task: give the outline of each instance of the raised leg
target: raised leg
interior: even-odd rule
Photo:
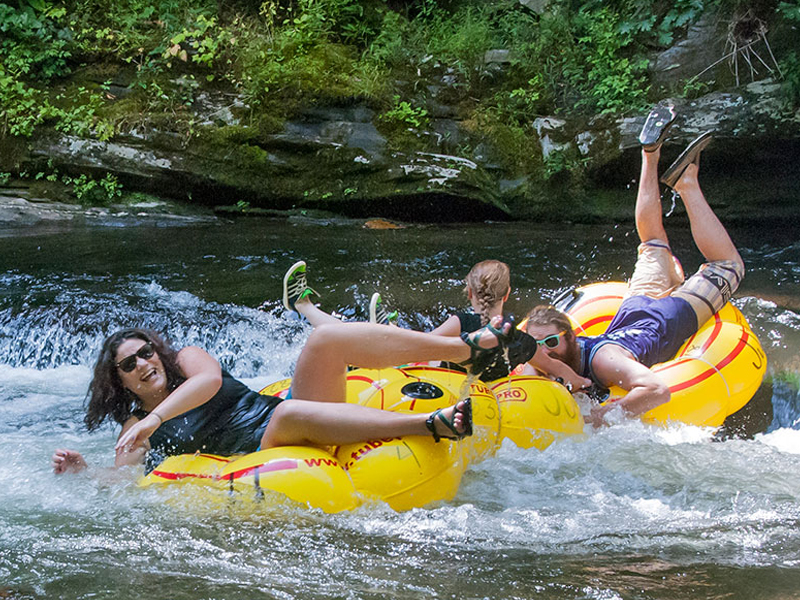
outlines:
[[[679,194],[685,205],[690,221],[693,238],[698,248],[707,261],[730,260],[743,264],[743,260],[731,239],[727,231],[708,204],[701,190],[698,179],[698,165],[693,163],[687,166],[675,185],[675,189]]]
[[[660,156],[660,147],[650,151],[642,150],[642,160],[640,178],[637,195],[635,214],[636,226],[640,241],[645,242],[655,240],[661,240],[668,244],[668,238],[663,225],[661,200],[658,176],[658,164]]]
[[[323,311],[312,302],[309,297],[294,302],[294,310],[306,318],[313,327],[318,327],[327,324],[338,324],[343,322],[330,314]]]
[[[440,336],[393,327],[364,323],[338,323],[334,325],[323,325],[312,332],[298,360],[292,386],[292,397],[308,400],[334,402],[345,402],[346,368],[351,365],[368,368],[383,368],[416,361],[437,360],[460,362],[469,359],[471,355],[470,349],[460,338]]]

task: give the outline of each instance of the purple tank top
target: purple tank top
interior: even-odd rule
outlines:
[[[670,296],[656,299],[645,296],[633,296],[624,300],[606,332],[598,336],[577,336],[581,361],[580,369],[583,376],[588,377],[598,383],[591,368],[591,362],[596,351],[605,344],[612,343],[620,346],[630,351],[638,361],[648,367],[671,359],[686,340],[697,331],[697,320],[693,309],[685,300]]]

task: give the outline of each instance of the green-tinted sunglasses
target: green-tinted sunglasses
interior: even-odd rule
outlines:
[[[545,346],[552,349],[558,346],[560,342],[560,337],[564,335],[564,331],[558,333],[547,336],[540,340],[537,340],[537,344],[540,346]]]

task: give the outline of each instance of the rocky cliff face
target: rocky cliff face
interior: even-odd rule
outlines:
[[[135,129],[106,143],[43,130],[31,140],[7,139],[0,143],[1,171],[32,172],[46,164],[68,173],[116,174],[125,188],[209,206],[238,204],[253,209],[323,209],[350,216],[380,216],[410,221],[456,221],[515,218],[586,219],[614,217],[588,189],[621,187],[638,176],[637,136],[645,114],[620,119],[540,117],[527,128],[535,151],[521,168],[501,159],[504,140],[475,135],[447,101],[448,77],[445,71],[440,81],[429,82],[429,125],[424,129],[410,128],[399,137],[386,135],[374,112],[364,105],[309,107],[270,133],[248,126],[248,107],[239,99],[218,92],[202,91],[192,106],[196,134],[189,138],[155,128]],[[702,65],[712,65],[711,74],[729,65],[714,65],[721,54],[719,20],[706,19],[691,30],[688,38],[653,59],[653,84],[664,100],[674,103],[681,117],[664,152],[668,158],[700,132],[715,130],[715,144],[706,152],[709,178],[742,182],[717,198],[722,209],[741,216],[768,210],[762,194],[741,191],[749,186],[762,191],[761,177],[775,175],[775,166],[798,149],[800,112],[787,108],[777,81],[769,76],[694,99],[670,99],[670,73],[702,71]],[[779,175],[790,190],[798,181],[797,169],[787,169]],[[503,61],[494,54],[487,59],[501,69]]]

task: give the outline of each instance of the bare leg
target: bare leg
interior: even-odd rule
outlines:
[[[698,180],[698,165],[690,164],[686,168],[675,186],[685,205],[690,221],[692,234],[696,245],[707,261],[730,260],[743,264],[743,261],[729,235],[708,204],[701,190]]]
[[[342,321],[330,314],[323,311],[319,308],[307,297],[296,302],[294,306],[295,310],[309,321],[313,327],[318,327],[325,324],[340,324]]]
[[[660,155],[660,147],[650,152],[642,150],[642,163],[635,210],[636,225],[638,234],[642,242],[658,239],[668,243],[667,235],[663,226],[661,201],[657,169]]]
[[[354,404],[337,404],[299,400],[286,400],[276,408],[261,441],[261,447],[265,449],[279,446],[298,445],[330,446],[357,442],[366,440],[414,435],[430,435],[425,422],[429,415],[423,414],[391,412]],[[452,415],[457,431],[462,432],[465,426],[462,413],[454,411],[463,407],[462,402],[455,406],[445,409],[442,414],[449,420]],[[437,418],[436,423],[437,432],[441,435],[453,435]]]
[[[312,332],[298,360],[292,386],[292,397],[315,401],[345,402],[346,368],[351,365],[368,368],[384,368],[414,361],[439,360],[458,362],[470,359],[471,349],[458,337],[440,336],[393,327],[364,323],[339,323],[332,325],[323,325]]]

